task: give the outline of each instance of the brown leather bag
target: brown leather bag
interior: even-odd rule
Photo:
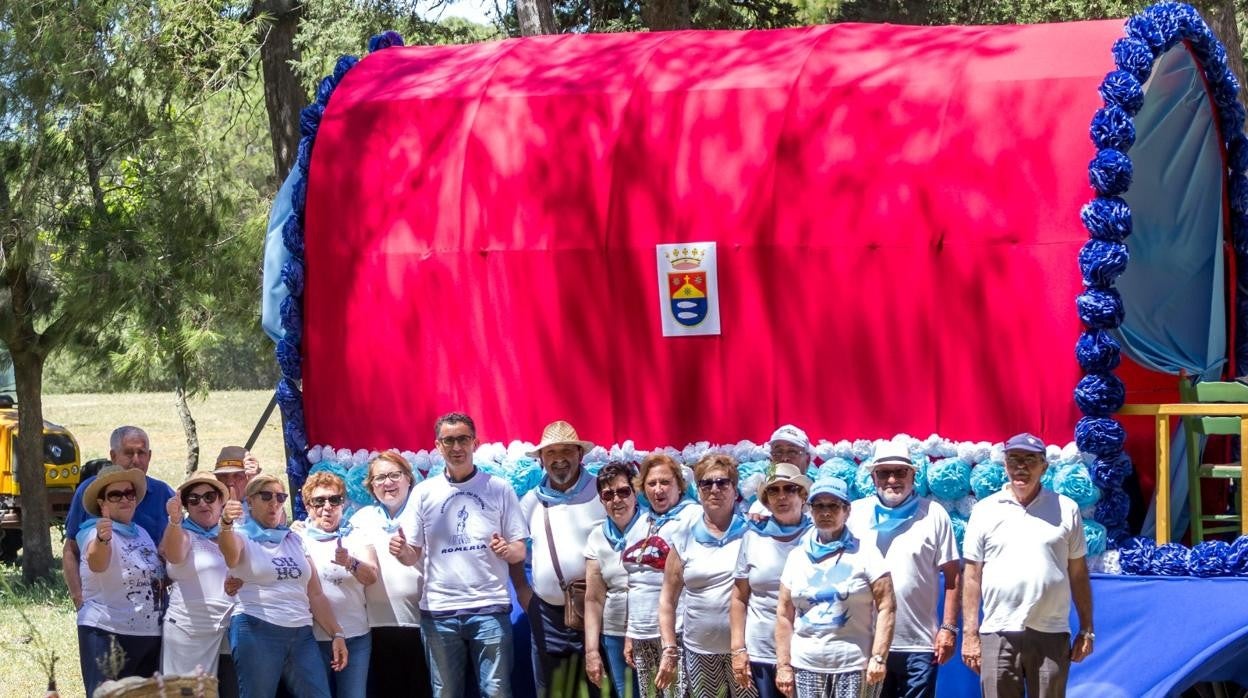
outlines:
[[[584,615],[586,588],[586,581],[583,579],[566,582],[562,572],[550,523],[549,514],[549,507],[543,503],[545,529],[552,563],[560,586],[564,593],[564,625],[570,629],[577,630],[584,630]]]

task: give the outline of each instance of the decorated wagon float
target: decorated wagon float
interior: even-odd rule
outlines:
[[[343,57],[302,114],[298,162],[275,202],[266,251],[265,321],[283,374],[278,389],[293,490],[317,468],[341,473],[359,505],[369,453],[396,447],[428,478],[443,468],[431,439],[434,418],[454,409],[473,415],[483,438],[476,465],[511,482],[520,495],[538,484],[540,464],[525,455],[547,422],[566,418],[598,446],[585,457],[590,470],[661,448],[688,464],[711,449],[739,459],[748,496],[763,476],[766,436],[777,424],[796,423],[819,441],[812,477],[842,476],[864,497],[872,486],[862,467],[880,440],[904,439],[921,464],[918,489],[944,502],[960,532],[975,500],[1003,486],[1002,438],[1028,429],[1050,442],[1046,484],[1082,505],[1094,576],[1097,652],[1071,671],[1072,696],[1174,695],[1199,681],[1248,681],[1248,537],[1182,546],[1186,495],[1185,457],[1167,458],[1174,472],[1153,466],[1174,444],[1165,419],[1125,419],[1176,401],[1179,371],[1208,381],[1241,374],[1248,361],[1242,289],[1248,276],[1248,137],[1224,48],[1191,6],[1162,2],[1127,20],[996,27],[816,26],[790,30],[545,36],[465,46],[405,47],[393,32],[373,38],[366,58]],[[1162,476],[1156,526],[1132,531],[1124,482],[1139,480],[1150,497],[1155,473]],[[971,695],[974,677],[955,660],[941,671],[940,695]]]

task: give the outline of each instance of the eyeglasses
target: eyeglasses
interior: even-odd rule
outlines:
[[[279,504],[283,504],[288,500],[289,496],[287,493],[281,492],[262,491],[257,492],[252,496],[258,496],[263,502],[271,502],[275,497]]]
[[[458,436],[452,436],[442,437],[436,440],[444,447],[447,448],[452,448],[456,446],[466,446],[475,440],[475,436],[469,435],[462,435]]]
[[[137,493],[135,489],[131,488],[126,490],[119,491],[115,490],[105,493],[104,498],[108,501],[114,503],[120,502],[124,499],[128,501],[135,501],[137,498]]]
[[[330,496],[323,496],[311,498],[309,501],[310,506],[317,508],[321,508],[327,505],[334,507],[341,506],[344,501],[344,497],[341,495],[332,495]]]
[[[770,454],[773,460],[777,462],[792,462],[792,460],[807,455],[805,451],[794,448],[779,448],[771,447]]]
[[[220,497],[219,493],[214,490],[201,493],[196,493],[188,494],[183,497],[183,504],[189,506],[198,505],[202,500],[204,503],[211,504],[215,503]]]
[[[373,480],[374,484],[390,481],[397,481],[401,479],[405,476],[404,472],[400,470],[383,473],[377,473],[373,475]]]
[[[784,484],[780,485],[774,485],[767,487],[765,491],[767,492],[769,496],[774,496],[779,494],[790,495],[796,495],[800,493],[802,488],[800,486],[793,484]]]
[[[1045,459],[1039,454],[1030,454],[1028,455],[1007,455],[1005,460],[1008,465],[1019,465],[1030,466],[1039,464]]]
[[[626,486],[612,489],[608,488],[600,490],[599,495],[603,502],[609,502],[615,499],[625,499],[634,494],[633,488]]]
[[[830,512],[834,513],[847,508],[849,506],[841,502],[822,502],[820,503],[812,503],[811,506],[812,511],[819,512]]]
[[[707,492],[717,489],[722,489],[727,490],[732,488],[733,484],[730,478],[723,477],[721,478],[709,478],[698,480],[697,485],[700,490]]]
[[[873,472],[879,479],[887,481],[888,479],[893,478],[900,480],[906,479],[906,477],[912,470],[908,468],[900,469],[877,469]]]

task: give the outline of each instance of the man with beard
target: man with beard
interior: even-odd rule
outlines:
[[[1064,696],[1071,661],[1079,662],[1093,651],[1092,598],[1086,559],[1086,542],[1078,506],[1073,500],[1042,487],[1041,479],[1047,467],[1044,441],[1026,432],[1010,438],[1004,445],[1008,484],[1003,490],[976,503],[966,529],[964,546],[963,661],[980,675],[983,695],[1043,698]],[[1081,629],[1071,643],[1069,617],[1072,597]],[[981,588],[984,618],[980,623]]]
[[[895,630],[885,664],[886,672],[881,694],[882,698],[934,698],[936,689],[937,668],[953,655],[957,629],[960,564],[953,527],[948,512],[938,503],[915,493],[915,477],[918,469],[904,444],[886,441],[878,446],[870,466],[877,494],[854,501],[847,526],[863,544],[878,549],[892,575],[896,605]],[[944,597],[943,617],[937,618],[938,597],[942,592]]]
[[[527,455],[540,459],[545,475],[538,487],[525,495],[520,504],[521,511],[529,527],[532,549],[529,561],[531,582],[514,568],[512,577],[532,628],[532,658],[537,696],[543,698],[548,695],[554,674],[563,664],[573,664],[563,670],[581,677],[584,641],[582,627],[569,627],[565,621],[566,603],[565,588],[586,576],[586,562],[582,552],[591,532],[601,524],[606,515],[592,477],[582,466],[582,459],[594,444],[579,439],[576,431],[567,421],[556,421],[547,426],[536,449]],[[590,686],[590,695],[598,696],[598,687]]]

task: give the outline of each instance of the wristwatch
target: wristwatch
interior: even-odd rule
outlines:
[[[870,662],[875,662],[881,664],[885,664],[885,659],[884,655],[879,654],[875,654],[870,657]]]
[[[1078,635],[1078,637],[1084,638],[1090,641],[1095,641],[1095,636],[1094,632],[1090,631],[1081,631]]]
[[[958,632],[958,626],[954,624],[948,623],[943,623],[939,626],[939,630],[943,630],[948,631],[956,635]]]

